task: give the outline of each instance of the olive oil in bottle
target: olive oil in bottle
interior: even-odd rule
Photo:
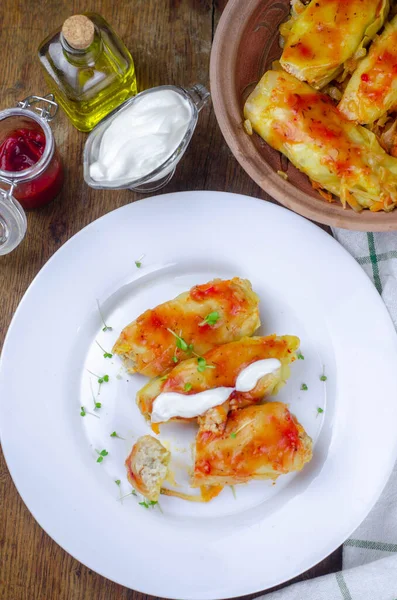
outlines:
[[[89,131],[111,111],[137,92],[137,87],[134,63],[128,50],[106,21],[97,13],[86,13],[68,18],[58,30],[43,41],[38,51],[48,85],[59,103],[75,127],[81,131]]]

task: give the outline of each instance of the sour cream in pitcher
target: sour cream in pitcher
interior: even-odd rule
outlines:
[[[104,133],[100,142],[98,157],[96,161],[90,165],[90,177],[97,182],[116,182],[122,185],[147,175],[162,165],[175,151],[182,141],[189,127],[192,117],[192,110],[190,104],[181,94],[169,89],[160,89],[151,93],[141,95],[127,108],[118,114]],[[163,177],[166,172],[162,171],[158,178]],[[152,181],[156,180],[155,176]]]

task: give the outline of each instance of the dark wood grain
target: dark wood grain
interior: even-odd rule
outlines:
[[[36,55],[37,46],[48,33],[71,14],[94,9],[101,14],[114,26],[134,56],[140,88],[169,83],[186,85],[197,82],[208,85],[208,67],[214,29],[227,0],[139,0],[129,1],[97,0],[94,4],[84,0],[3,0],[0,4],[0,45],[2,52],[2,74],[0,86],[0,109],[8,107],[30,94],[47,92]],[[148,597],[108,581],[77,562],[48,537],[34,520],[18,495],[0,451],[0,600],[143,600]],[[23,243],[12,254],[0,258],[0,344],[2,344],[11,319],[23,294],[41,267],[62,244],[88,223],[114,209],[140,198],[137,194],[127,191],[92,190],[84,184],[82,173],[82,153],[85,135],[75,130],[63,114],[59,114],[53,125],[56,140],[65,164],[66,182],[61,196],[51,204],[28,214],[28,233]],[[192,142],[174,178],[165,191],[208,189],[232,191],[271,200],[245,173],[235,160],[223,140],[212,110],[209,106],[203,110]],[[320,575],[340,568],[341,555],[340,550],[298,579]]]

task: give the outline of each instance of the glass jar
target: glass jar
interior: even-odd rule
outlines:
[[[51,94],[44,98],[36,96],[32,96],[18,103],[16,108],[7,109],[0,112],[0,255],[11,252],[22,240],[26,231],[26,219],[23,209],[31,209],[40,207],[52,201],[61,191],[64,176],[62,165],[48,121],[54,119],[58,106]]]
[[[102,121],[96,127],[88,136],[84,149],[84,180],[90,187],[98,189],[128,189],[142,193],[150,193],[158,190],[165,186],[171,179],[179,162],[183,156],[193,135],[198,119],[199,112],[209,99],[210,95],[207,89],[199,83],[188,89],[177,86],[167,85],[151,88],[142,92],[125,102]],[[169,90],[181,96],[190,108],[190,121],[183,139],[170,155],[155,169],[141,177],[131,178],[121,184],[113,181],[97,181],[90,175],[90,167],[98,160],[102,139],[106,131],[120,114],[143,97],[162,90]]]

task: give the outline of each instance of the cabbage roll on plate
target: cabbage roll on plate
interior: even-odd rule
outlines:
[[[321,88],[337,76],[347,65],[349,59],[361,57],[365,54],[364,46],[368,44],[382,26],[387,16],[389,9],[389,0],[313,0],[305,7],[299,2],[292,2],[293,10],[292,16],[289,21],[281,25],[280,32],[284,39],[284,48],[280,62],[284,69],[299,79],[310,83],[313,87]]]
[[[165,376],[152,380],[137,393],[137,404],[143,415],[148,419],[152,417],[152,421],[157,423],[169,420],[193,420],[208,411],[215,419],[221,429],[230,410],[260,402],[265,397],[276,393],[284,385],[290,374],[290,363],[295,360],[300,341],[296,336],[280,336],[272,335],[265,337],[252,337],[213,348],[201,357],[193,357],[181,363]],[[267,359],[273,359],[270,372],[245,386],[242,377],[242,372],[248,373],[248,367],[257,363],[259,367],[268,365]],[[210,391],[215,391],[220,402],[210,400],[216,396]],[[250,388],[246,391],[236,391],[236,386],[245,389]],[[240,374],[240,386],[236,385]]]
[[[338,108],[348,119],[356,121],[362,124],[371,124],[382,117],[388,112],[397,109],[397,15],[391,22],[386,24],[384,31],[372,44],[367,55],[360,63],[358,67],[354,72],[345,90]]]
[[[205,284],[194,286],[190,291],[182,293],[176,298],[146,311],[134,321],[124,328],[114,346],[113,352],[121,356],[126,367],[132,373],[136,372],[150,377],[154,377],[172,368],[178,362],[191,356],[191,346],[201,355],[215,346],[233,341],[253,334],[260,325],[259,308],[259,298],[253,291],[249,281],[236,277],[230,280],[217,279]]]
[[[196,440],[194,473],[191,483],[192,487],[224,485],[232,485],[247,482],[254,479],[277,479],[279,475],[301,470],[312,457],[312,441],[303,428],[289,411],[285,404],[278,402],[269,402],[262,405],[248,407],[235,411],[229,415],[225,429],[220,435],[207,430],[204,425],[200,427]]]
[[[282,153],[300,170],[308,175],[316,189],[325,190],[331,194],[322,193],[332,202],[332,194],[338,196],[344,206],[349,205],[358,212],[365,208],[375,211],[383,210],[390,211],[397,205],[397,159],[387,154],[380,145],[375,135],[367,129],[348,120],[339,111],[328,96],[317,91],[286,72],[278,71],[267,71],[247,100],[244,109],[245,118],[250,122],[247,131],[254,130],[271,146]]]

